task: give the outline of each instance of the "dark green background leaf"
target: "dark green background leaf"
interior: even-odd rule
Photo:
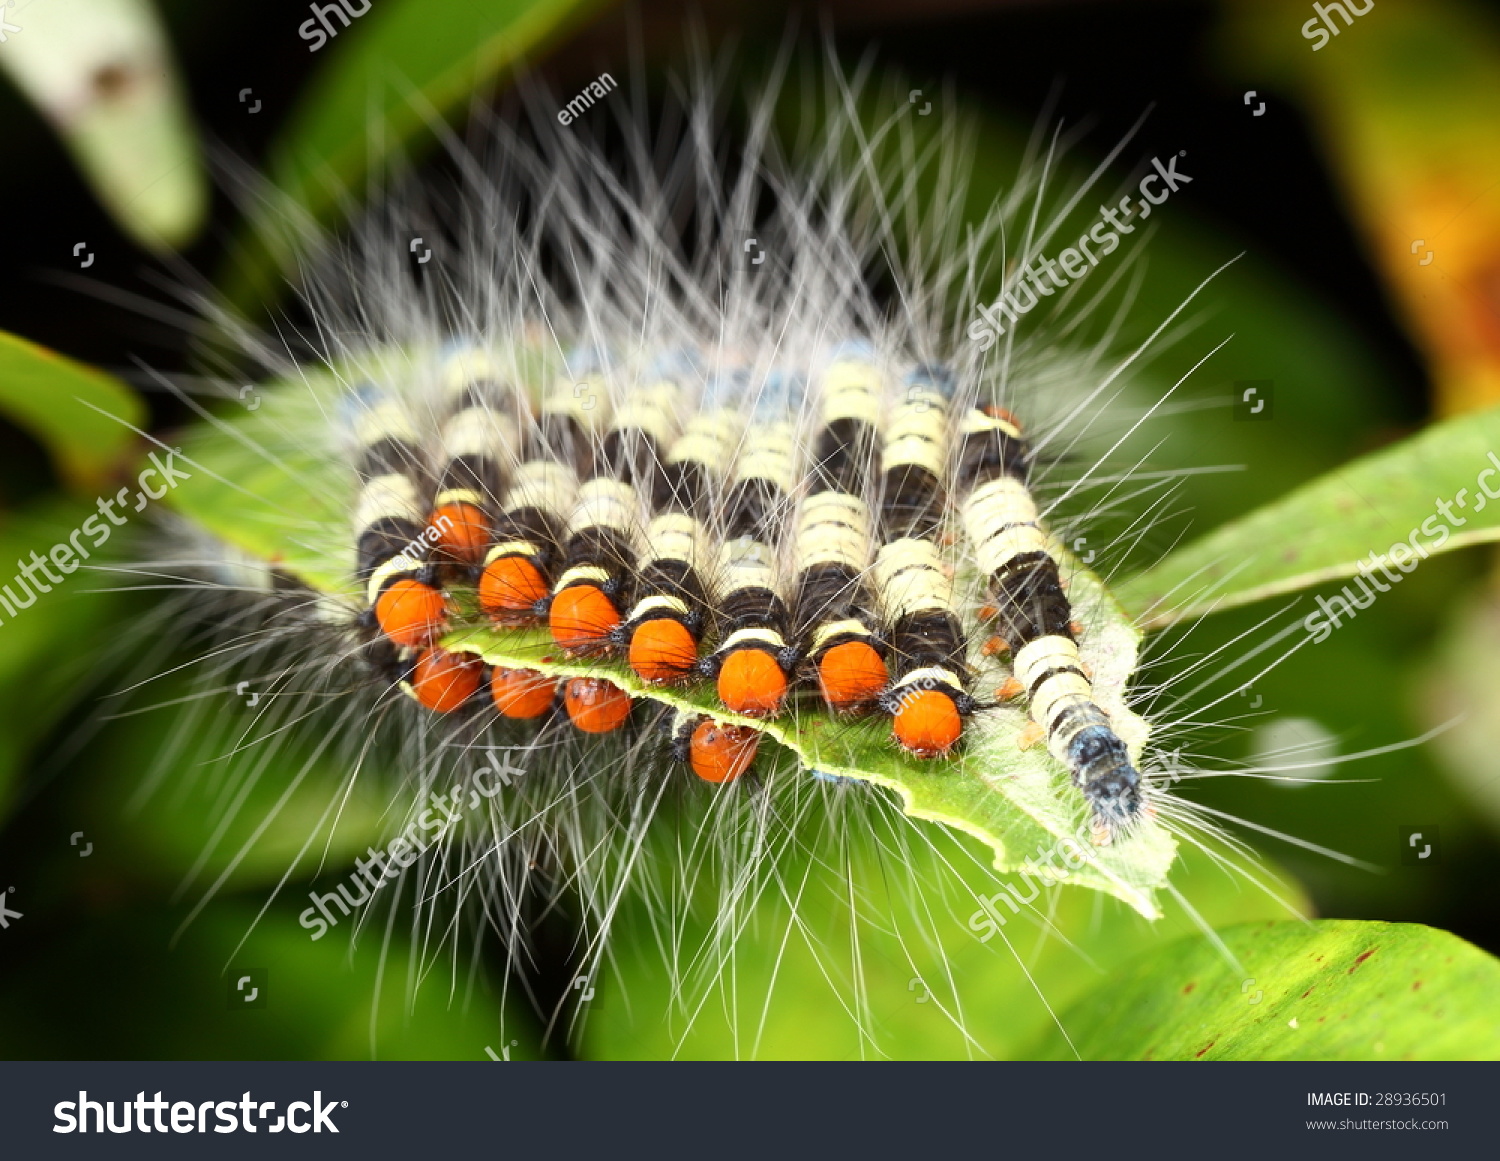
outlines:
[[[1186,940],[1152,951],[1102,983],[1096,991],[1062,1016],[1074,1044],[1086,1059],[1258,1059],[1389,1060],[1490,1059],[1500,1057],[1500,1011],[1493,1000],[1500,983],[1500,962],[1453,935],[1420,925],[1331,920],[1307,922],[1282,921],[1233,927],[1219,933],[1244,970],[1231,966],[1217,950],[1202,940]],[[1058,1037],[1048,1036],[1042,1055],[1060,1059],[1072,1055]]]
[[[1409,540],[1426,547],[1433,543],[1432,529],[1445,529],[1448,534],[1439,552],[1500,539],[1500,507],[1481,491],[1481,474],[1491,481],[1500,480],[1500,408],[1435,425],[1413,438],[1357,460],[1248,515],[1230,522],[1119,586],[1118,596],[1138,616],[1155,626],[1303,589],[1327,580],[1355,575],[1361,562],[1373,553],[1386,558],[1392,544]],[[1451,523],[1440,516],[1438,501],[1450,503]],[[1421,559],[1412,551],[1408,563]]]
[[[331,57],[302,98],[274,150],[270,177],[279,190],[318,221],[324,221],[344,197],[404,146],[414,154],[431,146],[430,124],[494,88],[511,69],[540,53],[573,24],[608,0],[384,0],[325,49]],[[276,239],[262,235],[248,241],[226,284],[227,297],[243,306],[278,291],[269,269],[289,256]]]
[[[132,389],[111,376],[11,334],[0,332],[0,413],[31,433],[48,449],[61,476],[82,491],[102,486],[107,474],[137,438],[131,427],[144,423],[144,407]]]

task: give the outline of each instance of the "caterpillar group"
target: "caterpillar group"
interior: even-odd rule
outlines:
[[[606,676],[551,678],[534,669],[491,665],[452,642],[474,623],[520,634],[544,627],[559,658],[622,660],[645,686],[672,689],[710,682],[727,717],[680,709],[670,722],[669,752],[706,782],[734,781],[753,763],[760,734],[749,721],[781,718],[800,701],[820,702],[835,716],[882,715],[890,719],[892,744],[914,758],[939,764],[961,748],[966,721],[1001,699],[1023,698],[1033,722],[1022,744],[1044,740],[1087,802],[1101,842],[1142,812],[1141,778],[1093,693],[1052,540],[1030,492],[1032,454],[1018,420],[965,385],[949,365],[905,356],[879,336],[811,344],[802,358],[757,363],[730,350],[688,342],[626,356],[603,344],[579,344],[550,369],[548,381],[523,382],[480,344],[450,341],[435,361],[437,407],[418,415],[391,384],[362,383],[345,399],[359,481],[353,531],[366,657],[428,711],[529,721],[563,714],[582,733],[612,733],[631,717],[632,697]],[[1010,654],[1013,675],[998,690],[978,690],[968,657],[974,652]],[[983,577],[984,608],[964,610],[954,575],[965,560]],[[986,640],[970,642],[964,624],[978,624]]]
[[[1138,858],[1135,824],[1172,806],[1145,777],[1148,727],[1125,703],[1136,654],[1125,617],[1047,528],[1054,440],[1070,445],[1110,419],[1112,343],[1075,332],[1059,346],[1040,310],[1011,344],[983,350],[964,335],[974,304],[1036,240],[1018,227],[1045,191],[1045,167],[1034,158],[978,221],[966,209],[966,145],[956,119],[913,119],[901,87],[888,112],[857,113],[859,78],[828,68],[829,103],[789,157],[771,132],[779,78],[749,103],[736,166],[724,173],[716,96],[704,80],[661,132],[621,104],[622,149],[542,116],[525,133],[503,117],[485,122],[488,148],[452,145],[457,183],[398,183],[342,233],[282,220],[299,300],[274,335],[260,335],[227,311],[209,310],[265,389],[254,415],[218,416],[190,449],[201,489],[177,499],[191,529],[144,572],[184,578],[207,634],[205,701],[248,682],[265,696],[230,751],[270,765],[285,744],[304,766],[334,754],[341,795],[384,778],[399,802],[463,781],[493,746],[523,744],[532,772],[431,856],[429,895],[456,878],[489,898],[498,921],[514,925],[526,890],[578,892],[601,934],[634,866],[662,796],[701,783],[743,790],[702,799],[702,840],[781,837],[816,803],[863,800],[818,781],[841,774],[910,794],[951,774],[956,800],[971,790],[985,803],[1044,793],[1050,826],[1086,824],[1106,860]],[[1044,748],[1051,761],[1006,761],[1009,746]],[[412,264],[414,236],[431,248],[430,261]],[[1004,828],[988,816],[973,827],[990,839]],[[1097,304],[1055,302],[1089,320]]]
[[[1240,773],[1180,761],[1207,712],[1189,703],[1243,664],[1215,645],[1203,657],[1139,659],[1140,634],[1102,576],[1140,564],[1185,471],[1144,469],[1159,439],[1121,449],[1161,407],[1205,358],[1169,387],[1141,365],[1189,331],[1184,313],[1212,275],[1165,317],[1126,329],[1141,279],[1138,236],[1084,279],[1051,289],[993,345],[971,340],[967,320],[1022,274],[1106,178],[1106,163],[1071,187],[1039,132],[1009,187],[976,210],[962,122],[915,112],[908,85],[829,65],[811,98],[776,76],[741,110],[704,74],[655,122],[622,95],[562,129],[544,94],[526,126],[503,109],[435,175],[395,178],[344,231],[271,214],[298,298],[269,334],[206,302],[226,346],[212,393],[240,401],[248,378],[264,389],[249,413],[182,400],[206,420],[182,439],[195,476],[172,494],[160,553],[134,569],[143,587],[184,590],[132,638],[132,689],[156,680],[177,716],[141,796],[181,771],[215,770],[216,828],[195,877],[239,810],[275,798],[193,912],[196,916],[279,818],[299,848],[275,890],[402,820],[383,906],[411,905],[413,962],[451,944],[455,980],[494,945],[537,1011],[578,1012],[570,980],[559,999],[541,986],[568,973],[591,979],[618,955],[643,957],[618,978],[651,988],[690,1025],[721,999],[738,1039],[740,988],[764,977],[767,1001],[745,1026],[761,1034],[784,961],[806,952],[866,1044],[881,1021],[867,1000],[870,980],[949,977],[959,1053],[979,1044],[959,1002],[956,965],[1003,947],[1051,1014],[1012,933],[982,946],[1046,884],[1072,880],[1156,919],[1158,891],[1193,909],[1167,878],[1180,850],[1238,872],[1232,816],[1177,795],[1177,780]],[[376,930],[364,888],[352,883],[317,916]],[[179,665],[171,630],[181,624],[196,649]],[[1025,875],[1029,898],[996,880],[997,871]],[[1051,898],[1035,915],[1041,937],[1055,929]],[[1080,559],[1079,530],[1104,548]]]

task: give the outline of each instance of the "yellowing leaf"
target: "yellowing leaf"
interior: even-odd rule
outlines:
[[[136,437],[131,428],[144,422],[144,406],[132,389],[115,378],[16,336],[0,331],[0,414],[28,431],[48,449],[60,474],[79,490],[88,491],[100,486]]]
[[[9,32],[0,48],[0,66],[61,134],[103,204],[126,231],[150,248],[179,247],[191,240],[203,224],[208,208],[208,191],[198,143],[164,32],[149,0],[45,0],[6,9],[6,19],[21,30]]]

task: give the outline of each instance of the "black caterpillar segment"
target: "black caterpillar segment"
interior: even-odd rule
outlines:
[[[479,587],[479,604],[483,613],[500,626],[533,624],[547,614],[553,575],[561,560],[562,545],[578,493],[580,470],[591,474],[593,461],[592,425],[608,414],[609,396],[599,357],[591,351],[576,352],[543,400],[539,422],[526,434],[524,456],[500,502],[492,546],[486,552]]]
[[[479,607],[494,622],[501,625],[524,625],[539,621],[550,591],[549,581],[559,556],[567,511],[571,510],[578,487],[575,473],[568,467],[540,458],[521,463],[500,502],[501,514],[495,523],[494,542],[487,550],[478,588]]]
[[[725,467],[732,460],[743,426],[737,410],[717,408],[691,418],[670,450],[653,492],[653,516],[648,526],[638,574],[638,598],[621,633],[628,648],[629,663],[640,679],[655,684],[682,681],[697,670],[699,642],[707,626],[708,596],[703,577],[707,539],[706,520],[720,495]]]
[[[442,461],[428,524],[438,536],[431,553],[434,559],[463,566],[471,580],[477,576],[494,534],[500,499],[507,481],[507,467],[519,459],[523,406],[516,388],[506,386],[497,368],[482,350],[464,349],[451,353],[442,366],[443,387],[449,415],[441,430]]]
[[[724,636],[717,651],[703,662],[704,671],[716,679],[719,698],[728,709],[751,716],[769,716],[780,711],[788,690],[788,675],[795,669],[796,648],[788,639],[791,621],[783,593],[777,553],[795,480],[796,435],[787,400],[800,397],[801,387],[779,379],[769,382],[761,400],[760,413],[746,431],[735,471],[735,481],[726,500],[725,539],[717,564],[720,588],[717,619]]]
[[[872,551],[871,513],[867,498],[878,441],[883,392],[881,375],[868,346],[849,344],[835,352],[822,377],[820,406],[823,426],[815,438],[813,462],[807,473],[810,491],[801,504],[794,543],[795,631],[799,648],[826,704],[836,711],[852,711],[875,703],[886,687],[887,674],[873,587],[868,580]]]
[[[882,708],[893,717],[893,735],[906,751],[927,758],[944,755],[960,742],[964,717],[972,711],[964,634],[954,603],[951,575],[940,542],[948,448],[948,412],[954,384],[947,371],[921,366],[906,376],[903,395],[892,408],[882,452],[882,545],[876,557],[875,578],[883,611],[891,627],[888,637],[893,681],[881,700]]]
[[[1014,419],[1003,413],[976,408],[964,420],[958,458],[960,502],[963,524],[995,606],[997,634],[1012,651],[1015,677],[1029,697],[1032,719],[1045,735],[1050,752],[1066,766],[1093,809],[1095,825],[1106,835],[1133,820],[1141,810],[1140,776],[1104,712],[1094,703],[1091,681],[1083,668],[1051,538],[1040,525],[1036,506],[1028,488],[1029,450]]]
[[[564,567],[553,588],[548,625],[557,644],[570,653],[605,653],[618,647],[618,630],[634,596],[634,570],[640,553],[641,499],[656,494],[664,476],[662,454],[675,436],[685,396],[686,370],[663,360],[650,366],[641,383],[631,388],[616,411],[593,463],[593,476],[582,484],[568,527]]]
[[[431,544],[417,482],[423,479],[418,438],[401,407],[369,387],[353,397],[359,410],[355,429],[357,471],[360,487],[354,518],[356,576],[363,586],[366,609],[362,619],[365,627],[377,627],[394,644],[403,648],[424,648],[446,629],[448,606],[437,584],[435,569],[426,560]]]

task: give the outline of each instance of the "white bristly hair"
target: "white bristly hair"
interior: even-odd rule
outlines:
[[[723,98],[725,69],[701,65],[652,125],[643,88],[626,87],[565,128],[549,95],[528,86],[510,111],[475,110],[468,143],[443,130],[445,182],[392,177],[348,230],[329,234],[260,186],[246,189],[300,299],[266,332],[205,295],[192,304],[210,323],[202,380],[168,382],[214,433],[187,444],[185,461],[217,490],[213,534],[192,509],[164,524],[160,551],[118,570],[135,587],[172,590],[125,690],[131,714],[143,694],[175,720],[140,800],[201,765],[216,779],[215,843],[257,785],[279,787],[275,806],[217,877],[206,854],[184,884],[194,919],[288,802],[325,804],[261,913],[283,923],[287,899],[313,937],[382,939],[409,920],[418,977],[444,972],[455,996],[485,977],[527,991],[540,1027],[586,1052],[697,1055],[701,1036],[727,1026],[736,1056],[806,1051],[805,1034],[831,1055],[883,1055],[913,1012],[942,1026],[941,1052],[961,1056],[1016,1055],[1055,1021],[1048,973],[1078,975],[1073,938],[1111,931],[1122,953],[1147,945],[1129,908],[1100,894],[994,873],[988,847],[934,823],[907,818],[893,793],[851,780],[809,776],[787,749],[765,742],[752,775],[721,787],[698,784],[669,758],[671,709],[639,703],[628,730],[584,736],[559,713],[539,724],[500,721],[489,707],[440,717],[401,694],[402,658],[377,658],[353,561],[354,441],[350,425],[373,385],[426,439],[418,472],[438,466],[449,360],[478,350],[537,404],[592,351],[603,413],[662,352],[693,351],[700,374],[680,401],[684,418],[713,403],[793,422],[801,450],[817,424],[817,376],[838,344],[859,340],[891,384],[918,363],[944,366],[958,386],[953,414],[996,403],[1019,415],[1038,460],[1032,485],[1044,521],[1073,531],[1110,518],[1117,543],[1149,552],[1181,474],[1152,470],[1148,458],[1180,384],[1149,398],[1135,373],[1167,345],[1186,341],[1202,286],[1128,347],[1120,341],[1141,262],[1137,244],[982,346],[968,330],[994,284],[1016,289],[1030,260],[1065,243],[1057,232],[1075,205],[1096,194],[1129,137],[1078,182],[1059,178],[1063,136],[1037,131],[1008,190],[975,191],[968,178],[974,135],[942,96],[921,116],[898,79],[827,62],[794,84],[787,53],[743,108]],[[1099,699],[1144,711],[1154,733],[1132,735],[1147,814],[1198,852],[1273,893],[1280,890],[1220,817],[1175,795],[1177,782],[1229,772],[1180,765],[1181,734],[1211,720],[1195,685],[1222,655],[1201,658],[1151,687],[1093,657]],[[359,878],[331,854],[347,804],[372,790],[388,804],[377,851],[403,836],[422,851],[399,876]],[[982,666],[981,589],[958,538],[952,548],[972,660]],[[259,383],[255,415],[231,419],[201,399],[235,397],[250,367]],[[974,721],[1025,712],[995,703],[981,667]],[[348,908],[305,906],[311,864],[321,897],[344,887]],[[827,987],[796,995],[779,979],[783,966]],[[803,389],[769,397],[788,370],[804,373]],[[1086,814],[1060,766],[1055,791]],[[1296,775],[1296,755],[1254,776]],[[1174,887],[1188,924],[1211,925]],[[253,710],[232,692],[245,681],[260,695]]]

